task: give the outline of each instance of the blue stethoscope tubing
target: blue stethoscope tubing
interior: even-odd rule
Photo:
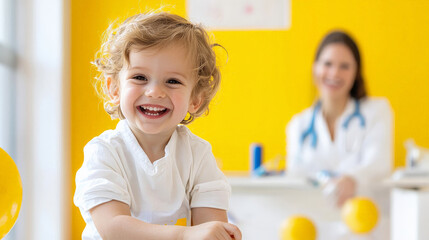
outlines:
[[[319,100],[314,107],[311,120],[310,123],[309,128],[302,133],[300,141],[301,145],[301,147],[304,143],[304,142],[307,137],[311,137],[311,141],[310,143],[312,147],[312,148],[316,148],[317,144],[317,134],[315,130],[315,120],[317,112],[320,110],[321,106],[321,101]],[[360,104],[359,100],[355,99],[355,108],[354,112],[347,117],[342,126],[345,130],[347,130],[350,123],[353,118],[356,118],[360,120],[360,125],[363,129],[366,126],[365,119],[361,113],[360,108]]]

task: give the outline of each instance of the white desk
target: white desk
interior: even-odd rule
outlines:
[[[319,189],[312,187],[303,179],[276,177],[264,177],[260,178],[242,177],[228,177],[232,188],[232,195],[230,213],[230,219],[238,225],[243,234],[243,239],[248,240],[274,240],[279,239],[279,234],[281,223],[286,219],[295,214],[304,215],[311,219],[315,223],[318,234],[318,240],[351,239],[375,239],[367,236],[358,237],[356,236],[351,237],[347,227],[342,223],[339,210],[329,205]],[[378,225],[383,227],[384,223]],[[389,223],[387,220],[387,228]]]
[[[233,188],[242,189],[256,189],[260,188],[267,189],[265,188],[274,189],[306,189],[311,190],[315,188],[311,187],[305,179],[297,178],[289,178],[285,176],[276,176],[260,177],[238,176],[232,176],[228,178],[230,183]]]
[[[409,188],[416,189],[420,189],[429,188],[429,177],[406,177],[398,180],[392,179],[388,179],[384,181],[384,183],[392,187],[396,188],[400,188],[411,189]]]

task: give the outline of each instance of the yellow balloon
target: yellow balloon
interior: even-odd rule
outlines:
[[[1,193],[0,202],[0,240],[11,230],[15,223],[17,219],[20,210],[22,199],[22,186],[20,176],[17,168],[13,160],[4,150],[0,148],[0,195]]]
[[[378,219],[378,210],[376,205],[371,199],[363,197],[357,197],[348,200],[343,206],[341,211],[342,219],[352,232],[359,234],[364,234],[369,232],[376,226]]]
[[[315,240],[316,238],[316,228],[312,221],[306,217],[304,216],[298,215],[294,215],[296,216],[292,216],[283,222],[281,228],[281,240]]]

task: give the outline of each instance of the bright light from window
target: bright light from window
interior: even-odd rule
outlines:
[[[6,13],[5,9],[6,1],[0,1],[0,35],[0,43],[3,44],[7,41],[5,39],[6,35],[5,25],[6,19]]]
[[[0,64],[0,108],[2,112],[0,116],[0,147],[13,156],[13,143],[14,135],[13,126],[14,126],[12,121],[13,119],[14,112],[12,108],[13,90],[14,90],[12,77],[13,75],[11,69]]]
[[[8,48],[11,44],[12,39],[11,35],[12,25],[12,19],[13,14],[12,7],[12,1],[8,0],[1,0],[0,3],[0,44],[4,46],[8,46]]]
[[[11,0],[0,0],[0,107],[1,111],[0,116],[0,147],[10,154],[13,158],[15,154],[15,100],[15,78],[14,78],[16,69],[15,60],[15,52],[13,48],[14,44],[14,18],[15,14],[13,5],[15,1]],[[11,240],[16,238],[13,228],[6,237],[5,240]]]
[[[0,109],[2,109],[2,113],[0,119],[0,147],[1,147],[10,154],[13,155],[14,128],[13,121],[14,120],[13,101],[15,86],[14,76],[13,72],[15,71],[14,66],[14,52],[12,48],[13,44],[13,13],[12,1],[6,0],[1,0],[0,3]]]

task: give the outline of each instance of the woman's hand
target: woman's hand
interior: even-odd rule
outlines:
[[[242,236],[240,230],[236,226],[232,224],[219,221],[210,221],[212,222],[207,222],[196,226],[188,227],[184,230],[182,236],[178,239],[189,240],[241,240]]]
[[[349,176],[344,175],[339,177],[333,178],[330,180],[328,182],[325,186],[323,190],[324,193],[328,198],[336,207],[341,208],[346,201],[351,198],[355,196],[356,192],[356,182],[353,178]]]

